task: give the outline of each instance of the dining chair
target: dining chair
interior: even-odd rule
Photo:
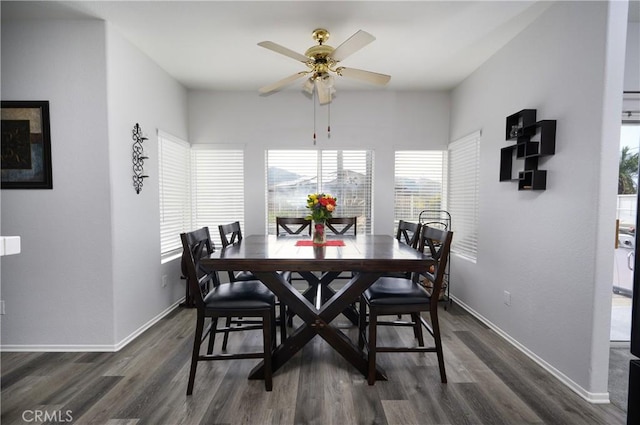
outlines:
[[[344,235],[351,234],[355,236],[357,233],[357,217],[335,217],[327,220],[326,226],[333,234],[338,235]]]
[[[278,237],[297,236],[305,234],[311,237],[312,221],[304,217],[276,217],[276,236]],[[287,326],[293,326],[293,318],[295,315],[291,310],[287,309]],[[297,281],[307,281],[296,273],[290,272],[290,281],[296,280]],[[309,288],[307,287],[305,291]]]
[[[434,286],[433,294],[439,294],[448,261],[453,232],[423,225],[419,239],[418,251],[431,256],[433,266],[419,274],[414,274],[413,279],[388,277],[381,277],[363,293],[360,299],[359,330],[359,339],[358,344],[361,349],[366,345],[368,349],[368,385],[374,385],[376,376],[376,357],[378,352],[435,352],[437,356],[442,384],[447,382],[438,317],[438,296],[430,296],[426,289],[418,282],[420,276],[428,280]],[[418,341],[418,347],[406,347],[378,345],[377,327],[382,325],[397,326],[411,326]],[[409,314],[412,322],[392,321],[379,321],[378,316],[398,315]],[[425,347],[422,326],[430,333],[434,340],[434,345]],[[419,313],[430,312],[430,323]],[[367,308],[369,311],[367,323]],[[367,324],[369,329],[366,333]]]
[[[396,234],[396,238],[399,242],[404,243],[417,249],[420,235],[421,224],[416,222],[412,222],[401,220],[399,220],[398,226]]]
[[[187,270],[187,254],[184,250],[181,259],[181,279],[185,279],[185,300],[183,305],[187,307],[195,307],[195,301],[194,294],[191,292]],[[201,256],[210,254],[214,251],[215,247],[210,237],[209,227],[203,227],[194,231],[193,232],[198,239],[205,241],[202,248]],[[208,293],[214,280],[208,279],[201,283],[206,286],[200,288],[202,293]]]
[[[231,223],[220,225],[218,227],[223,248],[243,240],[241,228],[239,220]],[[229,281],[232,282],[258,280],[256,276],[250,271],[228,271]],[[280,324],[281,340],[286,339],[286,321],[285,306],[281,304],[280,309],[281,313],[278,317],[276,323]],[[254,321],[239,317],[227,316],[226,327],[230,327],[236,324],[241,326],[250,324]],[[291,278],[291,272],[284,270],[281,274],[285,280],[290,282]],[[223,340],[223,349],[227,347],[228,333],[226,333]],[[280,305],[279,300],[276,304]]]
[[[335,235],[351,235],[355,236],[357,233],[357,217],[334,217],[327,220],[324,226]],[[336,280],[352,279],[354,273],[344,273],[337,277],[336,276]]]
[[[303,217],[276,217],[276,236],[297,235],[307,234],[311,237],[312,221]]]
[[[415,222],[410,222],[402,220],[399,220],[398,226],[396,234],[396,239],[401,243],[408,245],[417,250],[422,224]],[[411,278],[411,273],[407,272],[390,272],[383,275],[386,277]]]
[[[272,375],[271,354],[276,342],[275,323],[276,296],[258,280],[220,283],[216,271],[203,269],[199,263],[205,254],[209,239],[205,233],[199,230],[180,234],[186,261],[187,280],[194,296],[197,313],[196,325],[187,390],[187,395],[192,395],[198,361],[259,358],[264,360],[264,371],[265,387],[267,391],[272,391]],[[220,354],[213,354],[216,333],[223,332],[224,333],[261,329],[263,334],[263,352],[244,352],[228,353],[225,346]],[[239,317],[239,316],[260,319],[258,323],[242,326],[218,328],[218,318]],[[209,336],[206,354],[200,354],[202,343]],[[213,287],[207,294],[202,291],[208,281],[213,281]],[[205,331],[204,327],[206,318],[211,318],[210,324]]]
[[[223,248],[235,243],[240,242],[243,238],[243,237],[239,220],[231,223],[219,225],[218,227],[221,241]],[[256,277],[250,271],[228,271],[229,281],[231,282],[247,280],[256,280]]]

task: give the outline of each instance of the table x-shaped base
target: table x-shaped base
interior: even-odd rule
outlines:
[[[270,290],[296,314],[305,322],[298,328],[280,345],[274,350],[272,360],[272,371],[276,371],[290,359],[317,334],[322,338],[366,377],[368,372],[368,361],[364,354],[341,330],[330,324],[338,315],[346,311],[351,311],[351,304],[356,301],[363,292],[380,277],[383,273],[356,273],[339,291],[325,292],[332,296],[325,301],[319,310],[314,305],[276,272],[253,272]],[[264,366],[262,361],[251,371],[249,379],[264,379]],[[328,282],[321,282],[314,276],[316,280],[309,283],[315,285],[327,283],[340,273],[332,272],[326,278]],[[376,380],[386,380],[386,373],[378,366]],[[309,279],[307,272],[301,272],[302,275]]]

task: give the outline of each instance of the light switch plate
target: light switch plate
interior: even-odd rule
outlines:
[[[21,241],[20,236],[0,236],[0,256],[19,254],[21,251]]]

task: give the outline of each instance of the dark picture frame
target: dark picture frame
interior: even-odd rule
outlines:
[[[1,101],[1,141],[0,150],[1,158],[0,169],[2,189],[52,189],[52,175],[49,106],[49,101]]]

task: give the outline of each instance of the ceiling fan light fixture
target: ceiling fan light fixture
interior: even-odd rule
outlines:
[[[335,80],[334,77],[329,74],[323,74],[321,78],[325,86],[331,89],[335,92],[334,84]]]
[[[303,85],[303,89],[306,93],[311,94],[313,93],[314,87],[313,77],[311,77],[307,79]]]
[[[320,91],[319,95],[320,105],[330,103],[335,92],[334,83],[334,77],[331,73],[350,78],[359,80],[378,85],[386,85],[391,77],[387,75],[363,70],[341,67],[336,67],[341,61],[375,40],[373,36],[365,31],[359,30],[335,49],[325,43],[329,38],[330,34],[326,29],[318,28],[312,32],[312,37],[318,44],[311,47],[302,55],[294,51],[270,41],[259,42],[258,45],[301,62],[307,66],[310,70],[301,72],[272,84],[261,88],[259,92],[264,94],[276,91],[304,75],[312,74],[310,78],[306,80],[303,86],[304,92],[311,94]]]

